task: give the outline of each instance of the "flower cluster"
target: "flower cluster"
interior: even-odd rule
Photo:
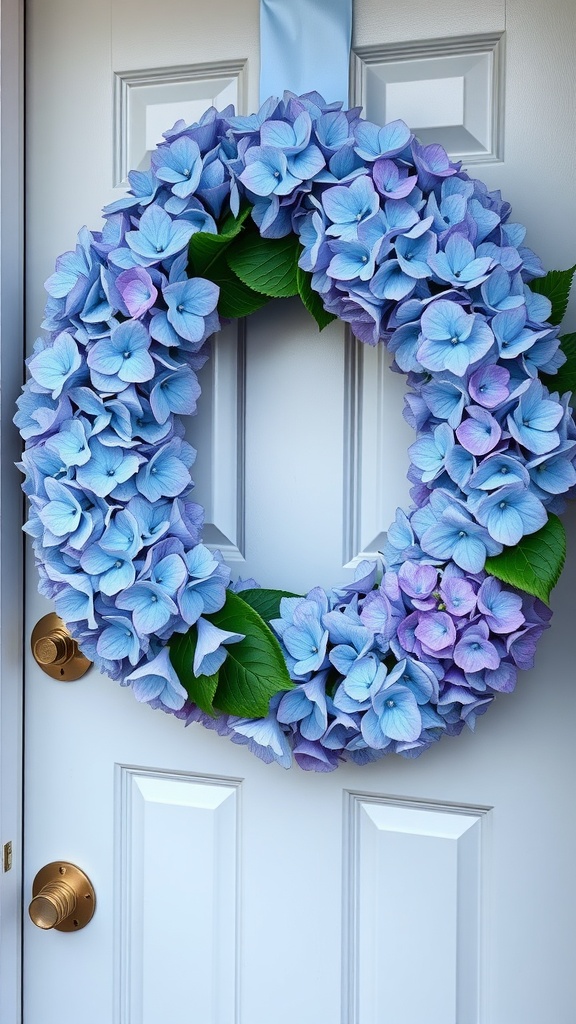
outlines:
[[[267,763],[274,760],[287,768],[293,759],[305,770],[333,771],[343,759],[363,765],[393,751],[409,758],[419,755],[444,735],[457,736],[466,724],[473,731],[477,716],[484,714],[496,694],[513,691],[518,669],[531,668],[539,638],[548,625],[552,612],[539,600],[510,590],[485,573],[467,574],[452,562],[442,566],[409,559],[385,573],[377,586],[377,565],[366,561],[357,566],[355,582],[327,592],[317,586],[304,598],[282,598],[279,618],[271,623],[281,642],[295,689],[272,699],[268,717],[254,721],[226,715],[215,720],[194,707],[185,706],[177,715],[188,723],[199,721],[249,748]]]
[[[61,256],[49,281],[43,339],[37,341],[15,421],[27,443],[22,461],[41,592],[52,600],[86,653],[104,672],[132,687],[136,698],[189,720],[200,720],[268,759],[289,765],[292,753],[304,769],[331,770],[341,758],[363,762],[393,750],[412,757],[445,733],[453,735],[484,711],[496,692],[512,690],[517,667],[527,667],[549,616],[543,604],[506,588],[484,572],[485,560],[540,529],[576,483],[576,431],[566,396],[548,392],[538,374],[554,374],[564,362],[548,299],[530,290],[529,281],[544,274],[538,258],[523,245],[524,228],[509,221],[510,206],[450,160],[440,145],[421,146],[402,121],[379,127],[313,93],[269,100],[257,114],[244,117],[211,108],[197,124],[176,123],[153,153],[150,170],[130,172],[130,193],[107,208],[102,232],[80,231],[76,249]],[[191,500],[193,449],[185,439],[180,417],[194,413],[200,394],[197,372],[208,357],[210,336],[220,328],[218,285],[189,273],[188,244],[197,231],[217,235],[224,216],[237,216],[247,203],[262,238],[299,237],[301,266],[325,306],[367,344],[387,343],[409,383],[405,415],[418,434],[410,449],[413,508],[399,513],[388,534],[383,580],[365,566],[355,584],[327,593],[318,587],[303,599],[286,599],[274,624],[296,689],[273,698],[267,719],[245,720],[224,715],[212,720],[192,705],[171,663],[167,646],[171,635],[197,627],[194,674],[215,672],[242,634],[218,630],[206,617],[223,607],[231,571],[201,541],[204,510]]]

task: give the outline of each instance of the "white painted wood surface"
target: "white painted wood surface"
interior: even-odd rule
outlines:
[[[42,933],[26,921],[25,1024],[181,1024],[398,1024],[573,1024],[575,989],[571,947],[576,901],[572,870],[576,845],[574,816],[566,812],[574,772],[572,619],[573,559],[556,594],[553,632],[542,641],[537,670],[523,677],[517,693],[496,703],[475,734],[444,742],[415,762],[395,759],[322,777],[263,765],[242,748],[137,704],[126,690],[92,672],[77,684],[60,685],[28,663],[27,888],[41,864],[62,856],[80,864],[95,883],[99,908],[90,926],[78,934]],[[200,446],[198,492],[207,500],[212,525],[236,551],[235,569],[269,584],[302,590],[315,583],[336,583],[361,550],[373,550],[398,500],[404,500],[407,433],[401,417],[402,379],[385,373],[378,353],[358,353],[337,323],[319,336],[298,303],[285,300],[251,317],[237,355],[231,354],[237,338],[221,339],[212,375],[216,390],[190,429]],[[99,206],[114,197],[114,76],[150,77],[153,70],[218,61],[243,62],[246,107],[257,106],[257,2],[166,0],[161,10],[149,0],[29,0],[28,322],[32,333],[42,314],[42,283],[82,222],[97,226]],[[556,0],[545,10],[532,0],[495,0],[472,8],[450,0],[410,0],[400,8],[388,0],[357,0],[356,48],[505,32],[506,72],[503,84],[504,162],[482,165],[479,175],[504,191],[548,266],[568,266],[573,259],[575,210],[571,177],[576,155],[572,136],[574,81],[569,59],[574,16],[571,0]],[[27,634],[48,605],[36,596],[35,572],[29,567]]]

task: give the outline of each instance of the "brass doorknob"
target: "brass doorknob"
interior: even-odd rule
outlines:
[[[32,891],[33,897],[29,906],[29,915],[33,923],[39,928],[44,930],[53,929],[67,932],[80,930],[88,924],[94,914],[96,901],[94,889],[87,875],[76,866],[68,862],[63,861],[49,863],[39,871],[34,880]]]
[[[63,681],[73,681],[84,675],[92,663],[81,653],[76,642],[69,633],[63,621],[54,613],[50,613],[39,620],[34,628],[31,639],[31,645],[34,658],[43,671],[53,678]]]

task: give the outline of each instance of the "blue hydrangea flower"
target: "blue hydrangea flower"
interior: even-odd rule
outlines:
[[[260,133],[261,142],[263,147],[269,147],[281,151],[286,155],[288,171],[301,181],[314,178],[325,165],[325,159],[319,147],[310,141],[312,130],[312,121],[308,112],[302,111],[291,124],[283,120],[270,120],[263,123]]]
[[[82,493],[72,485],[47,478],[44,485],[49,500],[39,510],[39,518],[46,529],[54,538],[53,543],[50,537],[45,538],[45,542],[57,544],[65,538],[71,547],[81,550],[92,532],[93,524],[91,516],[82,506]]]
[[[195,456],[194,450],[176,437],[158,449],[148,462],[144,464],[138,473],[136,481],[137,487],[141,494],[151,502],[155,502],[164,497],[174,497],[180,494],[189,487],[190,483],[189,467]]]
[[[212,282],[199,278],[191,278],[187,280],[168,285],[162,292],[168,307],[167,317],[169,322],[180,337],[199,346],[206,338],[206,319],[216,310],[219,294],[219,287]]]
[[[101,656],[110,660],[122,660],[127,657],[133,667],[138,664],[141,654],[140,639],[131,621],[127,616],[117,615],[107,615],[102,618],[107,624],[100,634],[97,643],[97,651]]]
[[[428,483],[434,480],[443,473],[447,454],[454,447],[454,435],[452,430],[446,422],[436,427],[432,435],[424,435],[409,447],[409,453],[412,464],[421,470],[421,478],[424,482]]]
[[[287,650],[294,660],[293,667],[294,675],[302,677],[312,672],[316,672],[322,668],[324,664],[328,639],[328,632],[324,627],[322,621],[322,610],[318,603],[312,600],[301,600],[294,609],[292,617],[292,624],[287,626],[281,633],[282,641]],[[273,625],[277,624],[279,620],[273,620]]]
[[[112,332],[109,338],[105,338],[97,342],[88,354],[87,361],[89,366],[103,378],[103,389],[111,391],[122,390],[130,383],[137,382],[141,383],[151,380],[155,372],[154,363],[149,353],[150,339],[148,332],[142,323],[131,320],[117,326]]]
[[[485,281],[494,261],[489,257],[476,258],[473,245],[461,233],[456,233],[449,236],[443,250],[429,256],[429,266],[437,277],[457,288],[463,286],[467,288],[475,287]]]
[[[84,465],[91,457],[91,452],[88,443],[88,437],[86,431],[88,425],[86,421],[80,418],[68,420],[64,428],[46,441],[46,449],[55,452],[67,470],[75,466]]]
[[[544,502],[550,495],[564,494],[576,485],[576,469],[573,462],[576,457],[575,442],[571,441],[562,443],[557,451],[533,459],[526,465],[533,487],[537,488],[536,494]]]
[[[116,598],[116,606],[121,609],[131,611],[134,627],[140,636],[147,636],[156,634],[162,630],[172,615],[176,615],[178,610],[174,601],[166,590],[160,585],[151,581],[138,581],[128,588],[120,592]]]
[[[92,438],[89,443],[91,457],[89,461],[77,468],[76,479],[80,485],[99,497],[105,497],[111,494],[117,486],[124,483],[136,474],[142,458],[137,455],[118,447],[112,447],[104,445],[96,438]]]
[[[471,477],[469,483],[472,488],[487,491],[494,490],[508,484],[515,483],[520,483],[526,488],[529,483],[529,475],[526,467],[516,456],[496,453],[488,455]]]
[[[334,706],[340,710],[352,714],[369,709],[371,702],[371,695],[383,686],[386,675],[386,668],[383,662],[373,653],[368,653],[357,658],[348,669],[347,673],[334,696]]]
[[[197,142],[185,136],[181,136],[168,146],[162,146],[153,153],[153,165],[156,175],[160,180],[171,184],[173,194],[180,198],[186,198],[194,193],[199,185],[203,167],[202,160]]]
[[[90,630],[96,630],[98,626],[94,610],[94,593],[91,581],[87,576],[77,573],[66,576],[67,584],[66,588],[57,593],[54,598],[57,613],[66,623],[73,624],[85,621]]]
[[[434,234],[429,231],[421,232],[421,224],[409,231],[401,235],[396,239],[395,246],[398,262],[403,272],[411,278],[422,279],[430,276],[431,262],[436,251],[437,242]]]
[[[181,684],[173,668],[169,658],[168,648],[164,647],[154,659],[143,664],[126,677],[125,684],[130,685],[135,696],[138,701],[147,703],[156,702],[165,709],[172,711],[182,708],[187,698],[187,693]]]
[[[292,753],[290,744],[287,736],[283,731],[274,714],[272,714],[262,719],[253,719],[231,718],[230,723],[233,733],[231,739],[235,742],[247,745],[250,751],[268,764],[274,761],[285,768],[290,768],[292,761]]]
[[[52,345],[38,352],[28,363],[30,373],[35,381],[43,388],[50,392],[53,399],[57,399],[65,386],[80,368],[82,362],[78,346],[70,334],[63,332],[55,338]]]
[[[227,657],[226,645],[236,643],[246,638],[244,634],[223,630],[217,627],[207,619],[200,617],[197,622],[197,643],[193,663],[193,671],[196,676],[206,675],[210,676],[217,672]]]
[[[534,380],[520,397],[517,408],[508,416],[507,423],[511,434],[518,443],[537,456],[545,454],[556,448],[561,441],[556,429],[563,417],[563,410],[560,404],[549,399],[546,390],[540,381]]]
[[[183,620],[192,626],[204,612],[209,614],[219,610],[225,603],[225,592],[230,576],[230,570],[202,544],[197,544],[192,550],[186,553],[185,560],[188,577],[178,596],[178,604]]]
[[[190,367],[185,366],[175,371],[165,371],[158,376],[150,395],[150,407],[155,420],[160,424],[165,424],[173,413],[180,415],[192,415],[196,411],[197,401],[201,393],[201,389],[196,375]]]
[[[375,215],[379,208],[379,201],[378,196],[370,179],[365,176],[355,178],[348,186],[336,186],[325,191],[322,197],[322,205],[328,217],[332,223],[326,228],[326,234],[335,236],[345,241],[357,239],[359,226]]]
[[[389,745],[392,740],[409,741],[415,740],[421,735],[422,721],[418,704],[412,691],[404,686],[393,684],[379,690],[372,700],[372,707],[363,715],[361,726],[362,735],[368,744],[376,749],[383,749]]]
[[[298,723],[298,727],[301,734],[305,739],[312,741],[319,740],[326,730],[328,725],[328,715],[326,699],[326,673],[318,673],[307,682],[301,684],[295,689],[284,694],[278,707],[277,718],[280,723],[287,725]]]
[[[127,232],[125,237],[128,245],[132,251],[136,263],[147,267],[165,260],[180,253],[187,245],[194,230],[193,226],[186,219],[179,222],[175,221],[160,207],[156,205],[149,205],[142,215],[137,229]]]
[[[488,530],[478,523],[463,509],[455,507],[444,510],[441,519],[425,530],[420,540],[423,550],[428,554],[443,561],[452,560],[466,572],[477,573],[483,569],[487,555],[496,555],[502,550],[501,543]]]
[[[548,518],[546,510],[541,501],[521,484],[512,483],[506,485],[482,498],[478,504],[477,511],[478,519],[487,529],[491,536],[500,543],[509,546],[517,544],[524,535],[534,533],[544,526]]]
[[[371,162],[383,157],[394,157],[403,151],[411,141],[411,133],[407,125],[400,119],[389,123],[383,127],[379,127],[367,121],[358,123],[355,133],[356,145],[356,151],[362,159]]]
[[[498,634],[508,634],[514,632],[522,626],[525,620],[522,610],[522,596],[503,589],[501,583],[494,577],[489,577],[483,581],[478,593],[478,609],[484,617],[486,623],[491,631]]]
[[[269,145],[250,149],[246,153],[246,167],[240,175],[240,180],[246,188],[257,196],[267,197],[274,194],[282,196],[291,193],[301,180],[289,171],[287,156]]]
[[[128,552],[115,552],[107,551],[100,542],[89,546],[81,555],[80,563],[83,569],[92,577],[98,578],[98,587],[100,591],[108,596],[114,596],[134,583],[136,574],[132,554]]]
[[[423,340],[417,351],[417,357],[422,366],[434,372],[448,370],[458,376],[463,376],[470,365],[476,362],[486,354],[495,342],[492,332],[486,321],[476,314],[468,314],[456,303],[449,300],[439,299],[424,309],[421,324]]]

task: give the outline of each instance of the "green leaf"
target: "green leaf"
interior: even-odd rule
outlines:
[[[300,246],[297,236],[292,234],[280,239],[268,239],[254,233],[243,236],[227,251],[226,256],[229,266],[247,286],[270,297],[288,297],[298,294],[298,288],[296,272]]]
[[[561,396],[566,392],[571,392],[576,396],[576,333],[571,333],[560,338],[561,348],[567,358],[566,363],[560,368],[556,374],[552,374],[542,375],[542,380],[551,392],[559,392]]]
[[[278,692],[293,689],[294,685],[289,677],[286,663],[277,639],[259,614],[237,595],[231,591],[227,591],[226,602],[221,610],[206,617],[221,629],[245,634],[245,639],[227,646],[227,657],[220,670],[217,690],[214,699],[214,706],[225,712],[243,717],[258,718],[267,716],[270,698]]]
[[[218,311],[223,318],[236,319],[250,315],[269,301],[268,297],[252,290],[241,281],[229,267],[223,255],[211,265],[210,279],[221,288],[218,304]]]
[[[576,265],[563,271],[552,270],[545,277],[532,280],[529,285],[532,291],[545,296],[550,299],[552,306],[550,321],[553,325],[559,325],[565,315],[573,277],[576,270]]]
[[[242,231],[244,227],[244,223],[251,212],[251,206],[246,206],[240,212],[236,219],[230,213],[223,221],[218,233],[198,232],[192,235],[189,244],[189,262],[193,275],[206,276],[213,281],[210,269],[218,258]]]
[[[170,659],[180,681],[188,693],[189,697],[205,712],[215,717],[216,713],[213,705],[213,701],[218,683],[218,672],[210,676],[195,676],[192,668],[197,642],[197,627],[193,625],[186,634],[175,633],[168,643]]]
[[[305,307],[317,322],[320,332],[330,323],[338,317],[324,309],[320,294],[311,287],[311,279],[312,275],[304,271],[298,265],[297,270],[297,282],[299,295]]]
[[[258,588],[251,588],[239,592],[238,596],[247,603],[267,622],[280,616],[280,603],[283,597],[296,597],[300,596],[287,591]]]
[[[551,514],[545,526],[534,534],[523,537],[516,547],[505,549],[500,555],[486,559],[485,569],[488,573],[517,588],[535,596],[548,604],[551,591],[557,583],[564,564],[566,553],[566,537],[564,528],[557,515]]]

